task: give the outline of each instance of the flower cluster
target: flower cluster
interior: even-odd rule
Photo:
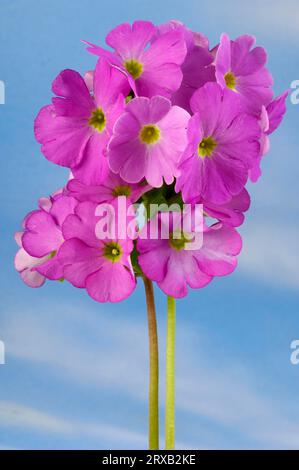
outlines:
[[[249,179],[256,183],[261,173],[261,159],[269,151],[269,136],[280,124],[286,109],[285,103],[288,91],[274,99],[272,78],[266,67],[266,51],[261,47],[255,47],[255,39],[247,34],[234,40],[223,34],[218,45],[211,49],[208,40],[203,34],[192,31],[177,20],[157,26],[148,21],[137,21],[132,24],[124,23],[112,30],[106,37],[107,49],[88,43],[88,51],[98,57],[95,69],[82,76],[74,70],[63,70],[54,81],[52,102],[41,109],[35,120],[35,135],[44,156],[52,162],[70,169],[70,178],[65,186],[50,197],[39,199],[39,208],[26,216],[22,231],[15,235],[20,248],[15,258],[15,265],[25,283],[32,287],[40,287],[46,280],[67,280],[76,287],[85,289],[92,298],[100,302],[124,300],[134,291],[137,276],[145,276],[154,281],[168,295],[179,297],[187,296],[188,288],[203,288],[216,276],[227,275],[235,269],[242,244],[236,228],[242,224],[251,201],[245,186]],[[136,205],[125,223],[116,216],[106,219],[106,225],[122,228],[122,236],[108,229],[98,236],[98,224],[103,222],[103,212],[99,209],[102,204],[116,208],[120,199],[125,199],[127,208],[137,202],[145,211],[145,222],[142,226]],[[203,210],[203,221],[193,221],[187,232],[182,229],[183,208],[188,205],[191,215],[199,203]],[[166,213],[170,214],[173,203],[177,208],[168,221],[168,237],[163,236]],[[200,231],[202,235],[202,244],[190,250],[190,241]],[[147,237],[143,234],[153,222],[158,228],[156,237]],[[133,225],[134,236],[130,236],[124,225]],[[154,204],[163,205],[156,211],[147,210]]]

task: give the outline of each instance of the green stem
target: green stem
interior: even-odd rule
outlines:
[[[175,299],[171,297],[168,297],[167,302],[167,333],[166,356],[166,398],[165,421],[165,450],[175,450],[175,322],[176,310]]]
[[[151,281],[145,277],[143,279],[145,288],[147,308],[149,341],[149,366],[150,370],[149,379],[149,450],[159,450],[159,369],[158,346],[158,342],[157,327],[155,306],[153,285]]]

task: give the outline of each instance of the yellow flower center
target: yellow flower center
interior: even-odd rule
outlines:
[[[99,132],[102,133],[106,126],[106,118],[104,113],[102,109],[100,108],[98,108],[93,111],[91,116],[89,120],[89,125],[93,127]]]
[[[229,89],[234,90],[236,89],[236,78],[233,72],[227,72],[224,77],[226,85]]]
[[[157,126],[152,124],[144,125],[140,132],[140,138],[143,143],[148,144],[153,144],[157,142],[159,140],[160,136],[160,130]]]
[[[131,194],[131,189],[129,186],[125,185],[119,185],[121,186],[116,186],[113,190],[113,196],[117,197],[120,196],[124,196],[129,197]]]
[[[205,156],[211,157],[213,152],[217,146],[217,142],[210,136],[211,137],[203,138],[202,140],[199,144],[198,149],[198,153],[199,157],[203,158],[207,157]]]
[[[186,235],[181,231],[176,231],[171,234],[170,233],[169,243],[172,248],[178,251],[180,251],[184,249],[187,242],[188,243],[189,241],[187,237],[186,239]]]
[[[141,75],[143,71],[143,66],[141,63],[134,59],[132,59],[124,62],[124,66],[125,68],[135,80],[139,78]]]
[[[107,244],[106,242],[104,249],[103,254],[105,258],[114,263],[115,262],[119,261],[122,255],[122,251],[120,246],[118,243],[114,242],[108,242]]]

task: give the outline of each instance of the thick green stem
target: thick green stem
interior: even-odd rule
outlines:
[[[158,342],[157,327],[155,306],[153,285],[151,281],[145,277],[143,279],[145,288],[147,308],[149,341],[149,366],[150,370],[149,379],[149,450],[159,450],[159,371],[158,348]]]
[[[176,310],[175,299],[171,297],[168,297],[167,302],[167,333],[166,356],[166,397],[165,420],[165,450],[175,450],[175,324]]]

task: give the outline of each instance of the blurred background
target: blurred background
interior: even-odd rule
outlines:
[[[245,33],[255,34],[258,43],[267,49],[269,57],[268,65],[274,77],[276,95],[289,88],[292,81],[299,79],[299,8],[297,0],[252,0],[248,2],[211,0],[84,0],[0,0],[0,79],[5,83],[6,101],[0,108],[0,207],[1,220],[0,269],[0,338],[6,346],[6,365],[0,365],[0,449],[100,449],[147,448],[147,395],[148,353],[146,313],[142,283],[128,300],[118,305],[97,304],[83,291],[64,283],[49,282],[40,289],[30,289],[24,285],[12,266],[16,248],[13,236],[25,214],[35,208],[39,197],[47,195],[63,185],[68,171],[48,162],[42,155],[33,135],[33,121],[40,107],[51,100],[51,81],[63,68],[73,68],[83,73],[94,67],[96,58],[86,52],[81,39],[103,45],[106,33],[121,22],[147,19],[159,24],[177,18],[194,30],[203,32],[209,37],[211,46],[217,45],[221,32],[227,32],[233,38]],[[291,363],[291,342],[299,337],[298,289],[299,285],[298,228],[299,134],[298,130],[299,106],[288,101],[287,116],[278,131],[272,136],[270,153],[263,160],[263,175],[257,185],[250,185],[252,205],[241,231],[245,245],[234,275],[213,281],[206,289],[189,292],[189,297],[177,302],[177,449],[276,449],[299,448],[299,366]],[[164,373],[166,301],[156,289],[161,359],[161,405],[164,401]],[[163,437],[163,407],[160,425]]]

